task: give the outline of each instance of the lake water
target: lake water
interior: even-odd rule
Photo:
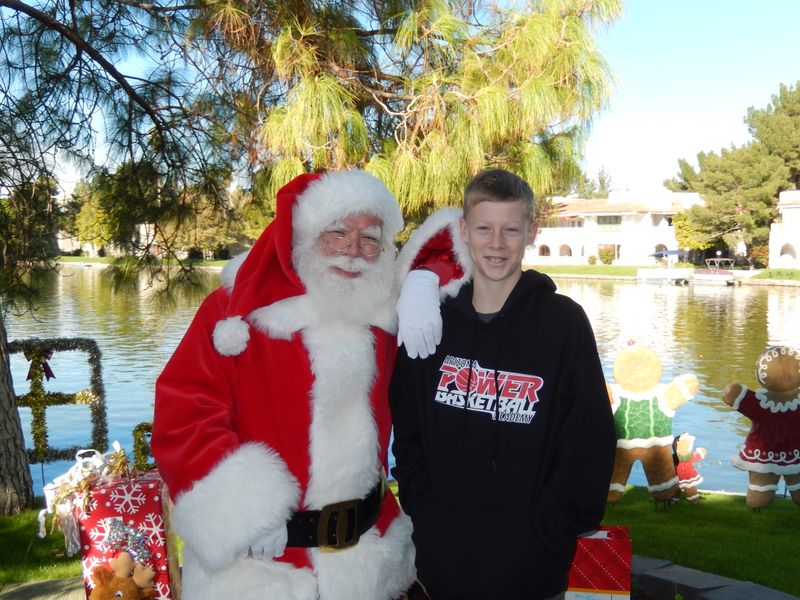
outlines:
[[[749,420],[724,405],[719,396],[726,383],[737,382],[756,388],[755,360],[767,345],[780,344],[800,348],[800,288],[740,286],[728,287],[695,285],[676,286],[616,281],[555,278],[559,291],[581,303],[593,324],[606,377],[613,382],[612,367],[617,355],[630,339],[655,349],[664,361],[664,383],[681,373],[694,372],[700,380],[700,394],[679,409],[672,423],[675,434],[686,430],[697,437],[696,445],[708,448],[708,454],[697,468],[705,479],[701,489],[745,493],[748,475],[729,465],[749,429]],[[155,381],[192,318],[205,292],[185,295],[169,306],[160,305],[148,291],[115,292],[102,278],[102,268],[95,266],[67,266],[53,282],[53,287],[36,315],[10,316],[6,322],[9,340],[33,337],[92,337],[101,349],[109,435],[109,440],[118,440],[127,451],[132,451],[132,429],[138,424],[152,419]],[[51,407],[47,413],[50,446],[57,447],[88,444],[91,428],[88,408],[84,406]],[[49,391],[74,392],[89,386],[89,368],[86,355],[79,351],[55,354],[50,362],[56,377],[45,385]],[[37,489],[70,467],[69,461],[31,466]],[[12,355],[12,373],[17,393],[27,392],[27,361],[20,355]],[[29,410],[20,409],[27,442],[31,447]],[[628,482],[638,485],[646,484],[638,462]],[[218,284],[218,272],[203,273],[208,290]]]

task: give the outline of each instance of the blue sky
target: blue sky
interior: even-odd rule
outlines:
[[[595,119],[585,152],[584,170],[594,179],[602,167],[611,177],[613,189],[645,191],[662,189],[662,180],[676,176],[679,159],[684,158],[695,164],[698,151],[714,151],[745,143],[751,139],[743,120],[749,107],[765,108],[782,83],[794,87],[800,79],[800,0],[625,0],[623,16],[597,35],[598,44],[615,75],[616,83],[608,108]]]

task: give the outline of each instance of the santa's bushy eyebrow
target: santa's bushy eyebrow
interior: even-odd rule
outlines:
[[[349,233],[350,230],[340,221],[337,221],[325,228],[322,233]],[[364,228],[359,234],[363,237],[369,237],[380,238],[383,229],[379,226],[375,225]]]
[[[361,232],[361,237],[369,237],[380,238],[382,230],[380,226],[371,226],[363,229]]]

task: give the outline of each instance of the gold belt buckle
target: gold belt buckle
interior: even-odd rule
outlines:
[[[363,500],[357,499],[326,505],[321,509],[318,527],[318,537],[319,547],[322,552],[334,552],[348,548],[357,544],[360,538],[358,518],[359,507]],[[332,544],[328,537],[330,519],[336,514],[336,542]],[[349,511],[352,511],[353,533],[351,539],[346,538],[350,520]]]

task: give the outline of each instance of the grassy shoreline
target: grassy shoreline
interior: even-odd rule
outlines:
[[[620,277],[625,278],[636,278],[639,269],[656,268],[652,266],[640,266],[590,265],[530,265],[526,267],[553,276],[572,276],[606,278]],[[800,269],[764,269],[751,271],[747,270],[733,270],[734,276],[744,284],[753,280],[762,282],[795,281],[800,282]],[[696,268],[692,265],[679,265],[679,268]]]
[[[603,523],[607,525],[627,525],[632,541],[634,554],[667,560],[681,566],[743,581],[748,581],[800,597],[800,570],[795,568],[798,547],[797,534],[800,529],[800,508],[789,499],[776,498],[771,508],[755,511],[747,507],[744,496],[704,492],[700,504],[694,505],[684,500],[666,509],[657,508],[644,487],[633,487],[615,504],[607,506]]]
[[[604,279],[609,278],[635,278],[639,269],[650,268],[657,268],[653,265],[641,266],[623,266],[598,264],[594,265],[524,265],[524,268],[533,269],[552,276],[573,276]],[[753,272],[742,270],[733,270],[734,274],[747,275],[741,279],[744,282],[748,280],[789,281],[800,281],[800,269],[764,269]],[[87,257],[63,256],[56,259],[59,263],[70,264],[111,264],[114,259],[110,257]],[[219,268],[225,265],[228,261],[218,260],[216,261],[193,261],[194,265],[200,267]],[[680,264],[679,267],[694,268],[694,265]]]

